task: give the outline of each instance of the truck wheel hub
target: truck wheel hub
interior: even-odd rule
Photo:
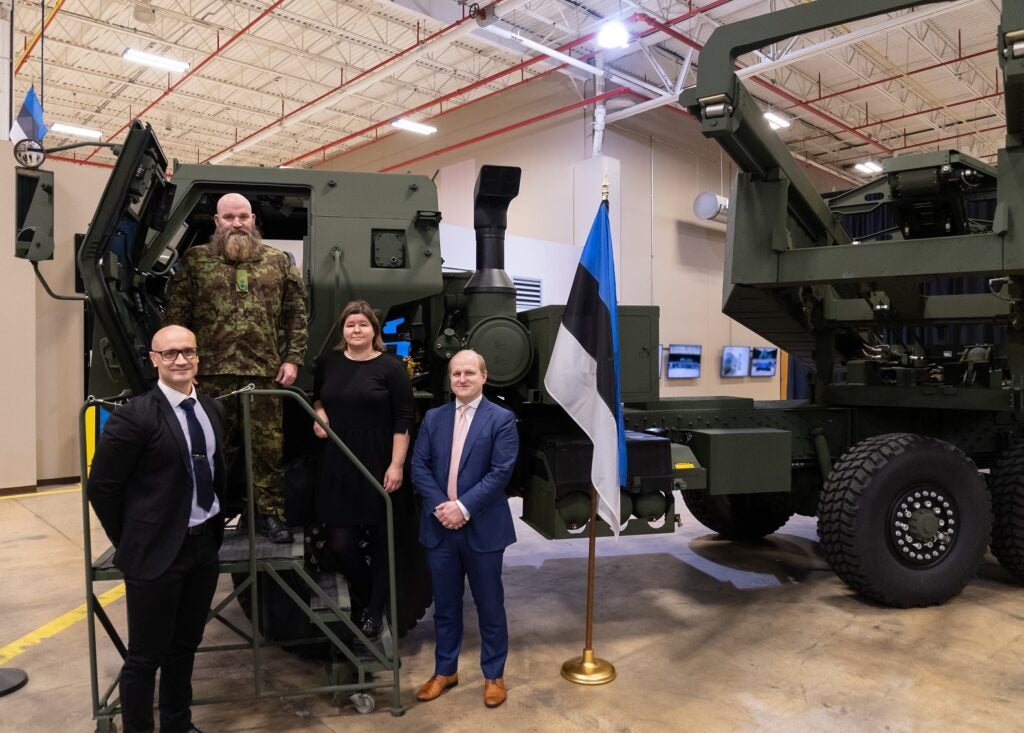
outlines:
[[[889,522],[891,546],[902,561],[913,566],[929,565],[942,560],[954,543],[958,527],[957,511],[954,502],[940,490],[932,487],[914,487],[903,492],[893,504]]]

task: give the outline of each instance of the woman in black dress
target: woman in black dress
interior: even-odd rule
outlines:
[[[325,354],[318,363],[314,387],[314,409],[390,494],[403,485],[403,473],[413,419],[413,390],[403,364],[384,350],[379,319],[366,301],[352,301],[341,311],[342,339],[335,349]],[[327,443],[322,460],[315,495],[317,519],[325,524],[331,553],[349,582],[354,620],[368,637],[379,634],[388,592],[387,526],[384,499],[332,441]],[[358,543],[365,530],[369,534],[368,565]],[[328,437],[322,427],[314,422],[313,431],[318,438]]]

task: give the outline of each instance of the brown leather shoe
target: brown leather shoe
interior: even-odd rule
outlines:
[[[419,690],[416,697],[420,701],[430,701],[435,699],[451,688],[458,684],[458,673],[448,676],[436,674],[429,679]]]
[[[485,705],[490,708],[498,707],[505,702],[507,696],[503,680],[503,678],[498,678],[494,680],[485,679],[484,690],[483,696]]]

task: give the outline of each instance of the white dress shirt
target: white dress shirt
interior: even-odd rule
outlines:
[[[478,396],[468,403],[464,403],[456,399],[456,412],[461,405],[466,405],[465,414],[467,436],[476,412],[483,399],[482,391]],[[455,499],[466,521],[470,520],[470,513],[461,501]]]
[[[185,410],[181,407],[181,403],[190,397],[196,400],[194,412],[203,430],[205,440],[207,447],[207,459],[210,465],[211,476],[215,475],[214,455],[217,449],[216,437],[210,420],[197,397],[194,386],[188,396],[158,380],[158,386],[171,405],[183,433],[191,455],[192,451],[191,440]],[[203,509],[198,503],[195,479],[193,475],[191,507],[189,522],[189,527],[197,526],[220,513],[220,507],[219,500],[215,493],[212,505],[209,510]]]

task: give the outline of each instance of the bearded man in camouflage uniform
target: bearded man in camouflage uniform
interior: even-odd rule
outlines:
[[[183,259],[183,266],[170,282],[163,325],[180,325],[192,330],[203,347],[198,377],[205,393],[224,396],[251,383],[260,390],[293,385],[307,348],[306,294],[300,273],[283,252],[262,243],[248,199],[238,193],[229,193],[218,200],[214,236],[209,244],[189,248]],[[282,465],[282,410],[278,399],[262,396],[253,398],[251,415],[253,480],[260,530],[274,542],[292,542],[292,535],[284,518],[284,475]],[[237,454],[240,441],[241,403],[237,396],[224,400],[227,413],[226,435],[235,437]]]

